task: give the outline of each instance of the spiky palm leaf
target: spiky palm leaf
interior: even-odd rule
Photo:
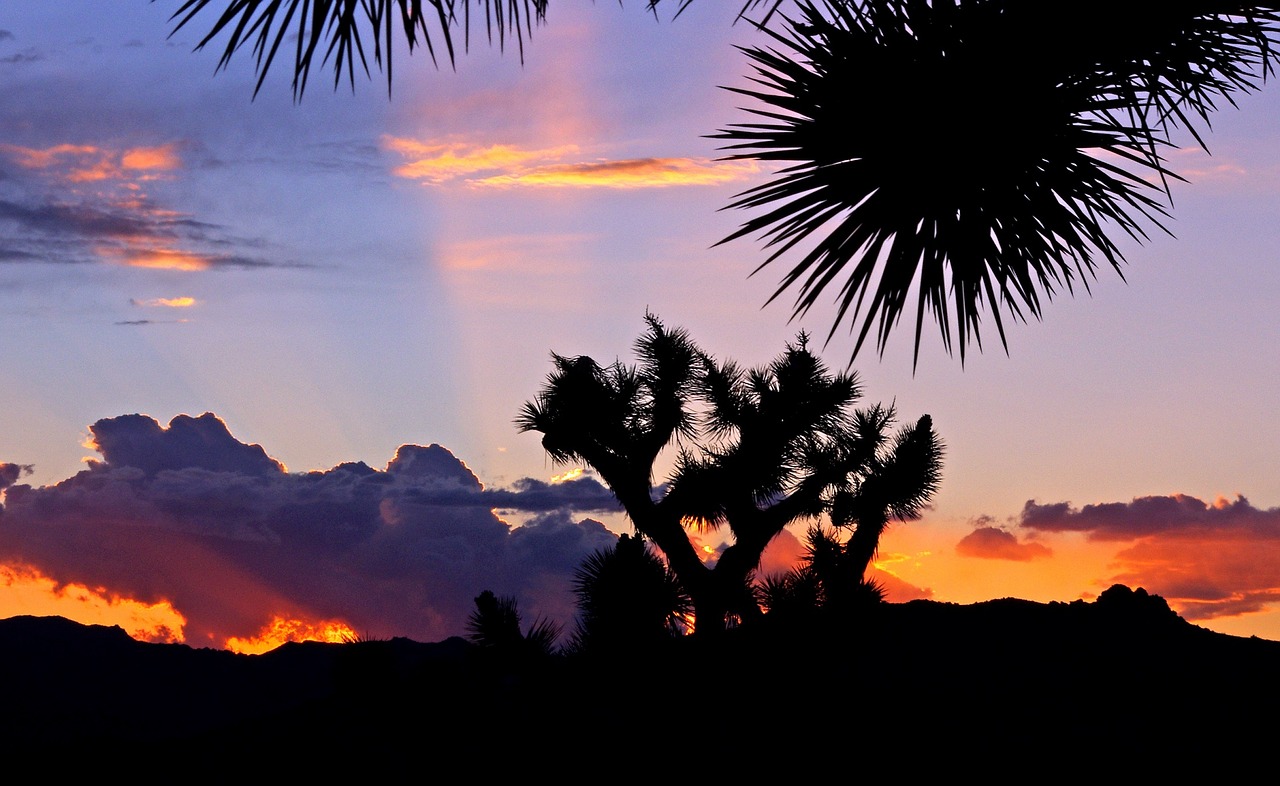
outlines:
[[[756,70],[757,89],[729,88],[763,105],[747,109],[761,121],[730,126],[719,134],[730,157],[761,160],[779,167],[773,180],[740,194],[728,207],[761,211],[722,242],[758,233],[771,253],[755,272],[789,254],[797,256],[771,299],[798,286],[793,315],[801,316],[834,287],[836,314],[827,341],[846,320],[856,336],[851,361],[874,329],[880,353],[916,289],[915,355],[918,362],[923,321],[932,314],[948,353],[957,344],[962,362],[970,340],[981,348],[979,322],[988,309],[1006,349],[1002,310],[1018,320],[1040,316],[1043,300],[1091,281],[1101,260],[1120,273],[1123,255],[1112,234],[1143,240],[1167,215],[1160,188],[1176,177],[1161,157],[1169,127],[1207,119],[1216,98],[1251,88],[1270,68],[1277,12],[1245,3],[1208,0],[1030,3],[1023,0],[805,0],[766,31],[778,46],[744,49]]]
[[[393,47],[399,39],[411,55],[418,47],[425,47],[433,63],[438,64],[436,46],[441,45],[451,66],[456,56],[454,26],[463,26],[463,47],[470,46],[473,6],[478,17],[476,26],[483,24],[486,39],[504,49],[513,38],[523,63],[525,39],[532,36],[533,25],[545,22],[548,0],[184,0],[170,18],[175,34],[198,18],[210,18],[205,10],[221,11],[195,47],[199,51],[225,33],[226,40],[217,68],[226,69],[232,57],[245,46],[251,49],[258,78],[253,95],[257,96],[282,44],[294,38],[292,85],[295,99],[302,98],[313,64],[332,65],[335,88],[345,77],[353,89],[357,68],[371,77],[367,50],[371,45],[374,67],[385,70],[389,95],[392,84]],[[766,5],[765,20],[770,18],[782,0],[745,0],[739,17],[756,8]],[[647,8],[655,14],[662,0],[647,0]],[[679,15],[693,0],[680,0],[675,16]]]
[[[335,88],[346,75],[353,88],[357,66],[370,76],[367,48],[372,47],[372,58],[378,69],[385,69],[389,94],[392,81],[393,43],[401,39],[411,54],[417,47],[425,47],[435,63],[437,42],[443,46],[451,65],[456,55],[452,28],[458,24],[456,0],[185,0],[171,16],[175,33],[186,27],[211,6],[222,11],[195,48],[200,50],[224,33],[228,36],[217,69],[224,69],[238,50],[248,46],[252,49],[258,78],[254,93],[258,94],[282,44],[294,37],[293,88],[295,98],[301,98],[317,55],[322,66],[332,63]],[[473,4],[482,18],[487,38],[505,48],[509,38],[514,38],[523,60],[524,38],[532,33],[532,23],[544,21],[548,0],[460,0],[465,44],[469,44]]]

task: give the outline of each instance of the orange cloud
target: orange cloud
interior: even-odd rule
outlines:
[[[395,175],[432,184],[442,184],[461,179],[469,185],[496,188],[527,186],[535,187],[606,188],[630,189],[681,186],[711,185],[743,179],[758,172],[758,167],[753,162],[721,162],[684,158],[647,158],[565,164],[565,159],[578,153],[578,145],[569,145],[539,149],[524,149],[509,145],[478,146],[461,143],[428,144],[411,139],[387,136],[383,140],[383,147],[410,160],[392,171]]]
[[[83,624],[119,626],[131,636],[144,641],[171,643],[184,642],[185,618],[167,601],[147,603],[113,594],[102,588],[94,589],[79,583],[61,584],[32,567],[0,564],[0,618],[23,615],[40,616],[61,616]]]
[[[195,306],[197,302],[196,298],[186,296],[171,298],[158,298],[143,300],[131,299],[131,304],[136,306],[147,307],[186,308]]]
[[[997,527],[983,526],[975,529],[959,541],[956,546],[956,552],[963,556],[980,558],[1025,561],[1052,556],[1052,550],[1043,544],[1032,542],[1020,543],[1013,534]]]
[[[575,144],[552,148],[524,150],[510,145],[475,146],[462,143],[440,144],[425,144],[412,139],[387,136],[382,140],[385,148],[412,160],[392,170],[396,176],[437,184],[475,173],[498,170],[518,169],[530,162],[556,160],[579,151]]]
[[[41,149],[12,145],[0,145],[0,153],[24,168],[44,171],[55,178],[74,183],[133,179],[139,171],[167,171],[181,168],[181,162],[174,144],[151,147],[112,149],[89,145],[60,144]],[[144,180],[154,176],[144,176]]]
[[[545,166],[524,172],[500,175],[473,181],[475,185],[491,187],[575,187],[629,189],[713,185],[743,179],[757,172],[759,167],[749,162],[719,162],[681,158],[645,158],[592,163]]]
[[[1131,586],[1141,586],[1166,598],[1172,607],[1189,620],[1206,619],[1263,611],[1280,600],[1280,537],[1250,537],[1238,532],[1209,535],[1198,538],[1145,538],[1116,554],[1114,566],[1119,570],[1111,580]]]
[[[52,146],[48,148],[39,149],[7,144],[0,144],[0,152],[18,165],[30,169],[45,169],[51,167],[58,162],[69,157],[79,157],[99,155],[102,149],[94,146],[63,144]]]
[[[172,170],[180,168],[181,163],[173,144],[147,148],[135,148],[125,151],[120,159],[122,168],[132,170]]]
[[[201,271],[209,269],[214,264],[208,256],[174,249],[128,249],[119,251],[107,251],[108,255],[117,256],[126,266],[143,268],[186,271]]]

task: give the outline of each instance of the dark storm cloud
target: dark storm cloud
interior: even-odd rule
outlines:
[[[592,476],[585,475],[578,478],[554,484],[530,478],[518,480],[507,490],[492,490],[488,495],[495,507],[534,511],[568,510],[604,512],[623,510],[611,491]]]
[[[166,469],[200,468],[216,472],[230,472],[253,476],[275,475],[284,472],[284,466],[268,456],[262,446],[242,444],[230,434],[223,422],[210,412],[197,417],[182,415],[174,417],[166,429],[150,416],[135,414],[100,420],[90,427],[94,447],[101,454],[105,465],[135,467],[151,475]]]
[[[1176,495],[1139,497],[1127,502],[1090,504],[1077,509],[1064,502],[1042,505],[1030,499],[1025,505],[1021,515],[1021,526],[1031,529],[1053,532],[1085,532],[1090,540],[1129,540],[1149,535],[1172,536],[1191,536],[1216,532],[1255,533],[1270,536],[1280,535],[1280,509],[1261,510],[1254,507],[1242,495],[1231,501],[1220,498],[1211,504],[1188,495]]]
[[[21,465],[13,463],[0,462],[0,491],[14,484],[24,474],[30,474],[34,469],[29,465]]]
[[[18,204],[7,200],[0,200],[0,220],[8,219],[20,229],[27,229],[46,234],[70,234],[92,239],[107,237],[131,237],[141,235],[157,237],[173,238],[175,233],[163,227],[162,222],[151,222],[121,211],[104,210],[96,207],[49,204],[31,206]]]
[[[576,481],[560,497],[566,505],[553,509],[556,491],[530,479],[506,490],[488,490],[466,466],[442,446],[404,445],[382,471],[354,461],[323,471],[290,474],[260,446],[241,442],[212,414],[175,417],[166,428],[143,414],[100,420],[90,430],[101,460],[57,485],[35,488],[9,480],[0,539],[0,562],[29,565],[60,582],[104,587],[113,593],[153,603],[166,598],[188,619],[187,641],[220,647],[229,636],[252,637],[276,615],[311,621],[341,618],[359,632],[436,640],[463,633],[476,595],[485,589],[516,597],[526,617],[545,616],[567,624],[572,615],[572,571],[589,553],[612,544],[617,537],[596,520],[572,520],[571,512],[605,504],[597,484]],[[494,514],[499,506],[539,513],[528,524],[514,528]]]

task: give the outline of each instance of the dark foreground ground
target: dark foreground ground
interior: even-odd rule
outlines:
[[[715,645],[683,642],[669,650],[594,661],[561,657],[532,661],[494,657],[457,638],[430,644],[401,639],[336,644],[290,644],[260,656],[137,642],[118,628],[80,625],[58,617],[0,619],[0,750],[7,762],[26,761],[48,776],[89,768],[119,773],[258,781],[265,772],[356,777],[382,771],[488,782],[490,775],[536,781],[594,772],[593,781],[686,780],[692,775],[734,776],[750,782],[852,780],[860,773],[935,773],[1033,781],[1113,780],[1124,775],[1191,774],[1190,767],[1213,766],[1219,783],[1233,767],[1275,773],[1280,751],[1280,642],[1223,635],[1192,625],[1171,612],[1162,598],[1117,585],[1093,602],[1043,603],[1006,599],[966,605],[921,601],[884,605],[855,628],[797,637],[729,635]]]

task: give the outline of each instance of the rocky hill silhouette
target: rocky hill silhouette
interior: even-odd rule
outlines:
[[[623,653],[604,658],[520,655],[482,650],[461,637],[427,644],[401,638],[340,644],[293,643],[259,656],[136,641],[117,628],[78,624],[56,616],[0,619],[0,671],[4,680],[0,742],[11,752],[75,752],[82,762],[142,749],[183,763],[216,762],[220,768],[286,761],[290,772],[340,760],[373,767],[452,762],[512,773],[539,760],[633,757],[626,769],[671,767],[687,773],[703,763],[722,773],[729,762],[752,766],[861,755],[1000,762],[1010,757],[1044,757],[1057,768],[1107,761],[1108,773],[1128,764],[1143,772],[1197,755],[1233,758],[1274,746],[1280,682],[1280,642],[1224,635],[1187,623],[1158,596],[1117,584],[1093,602],[1043,603],[1008,598],[966,605],[928,601],[881,604],[854,628],[787,633],[734,631],[715,642],[684,640],[660,651]]]

